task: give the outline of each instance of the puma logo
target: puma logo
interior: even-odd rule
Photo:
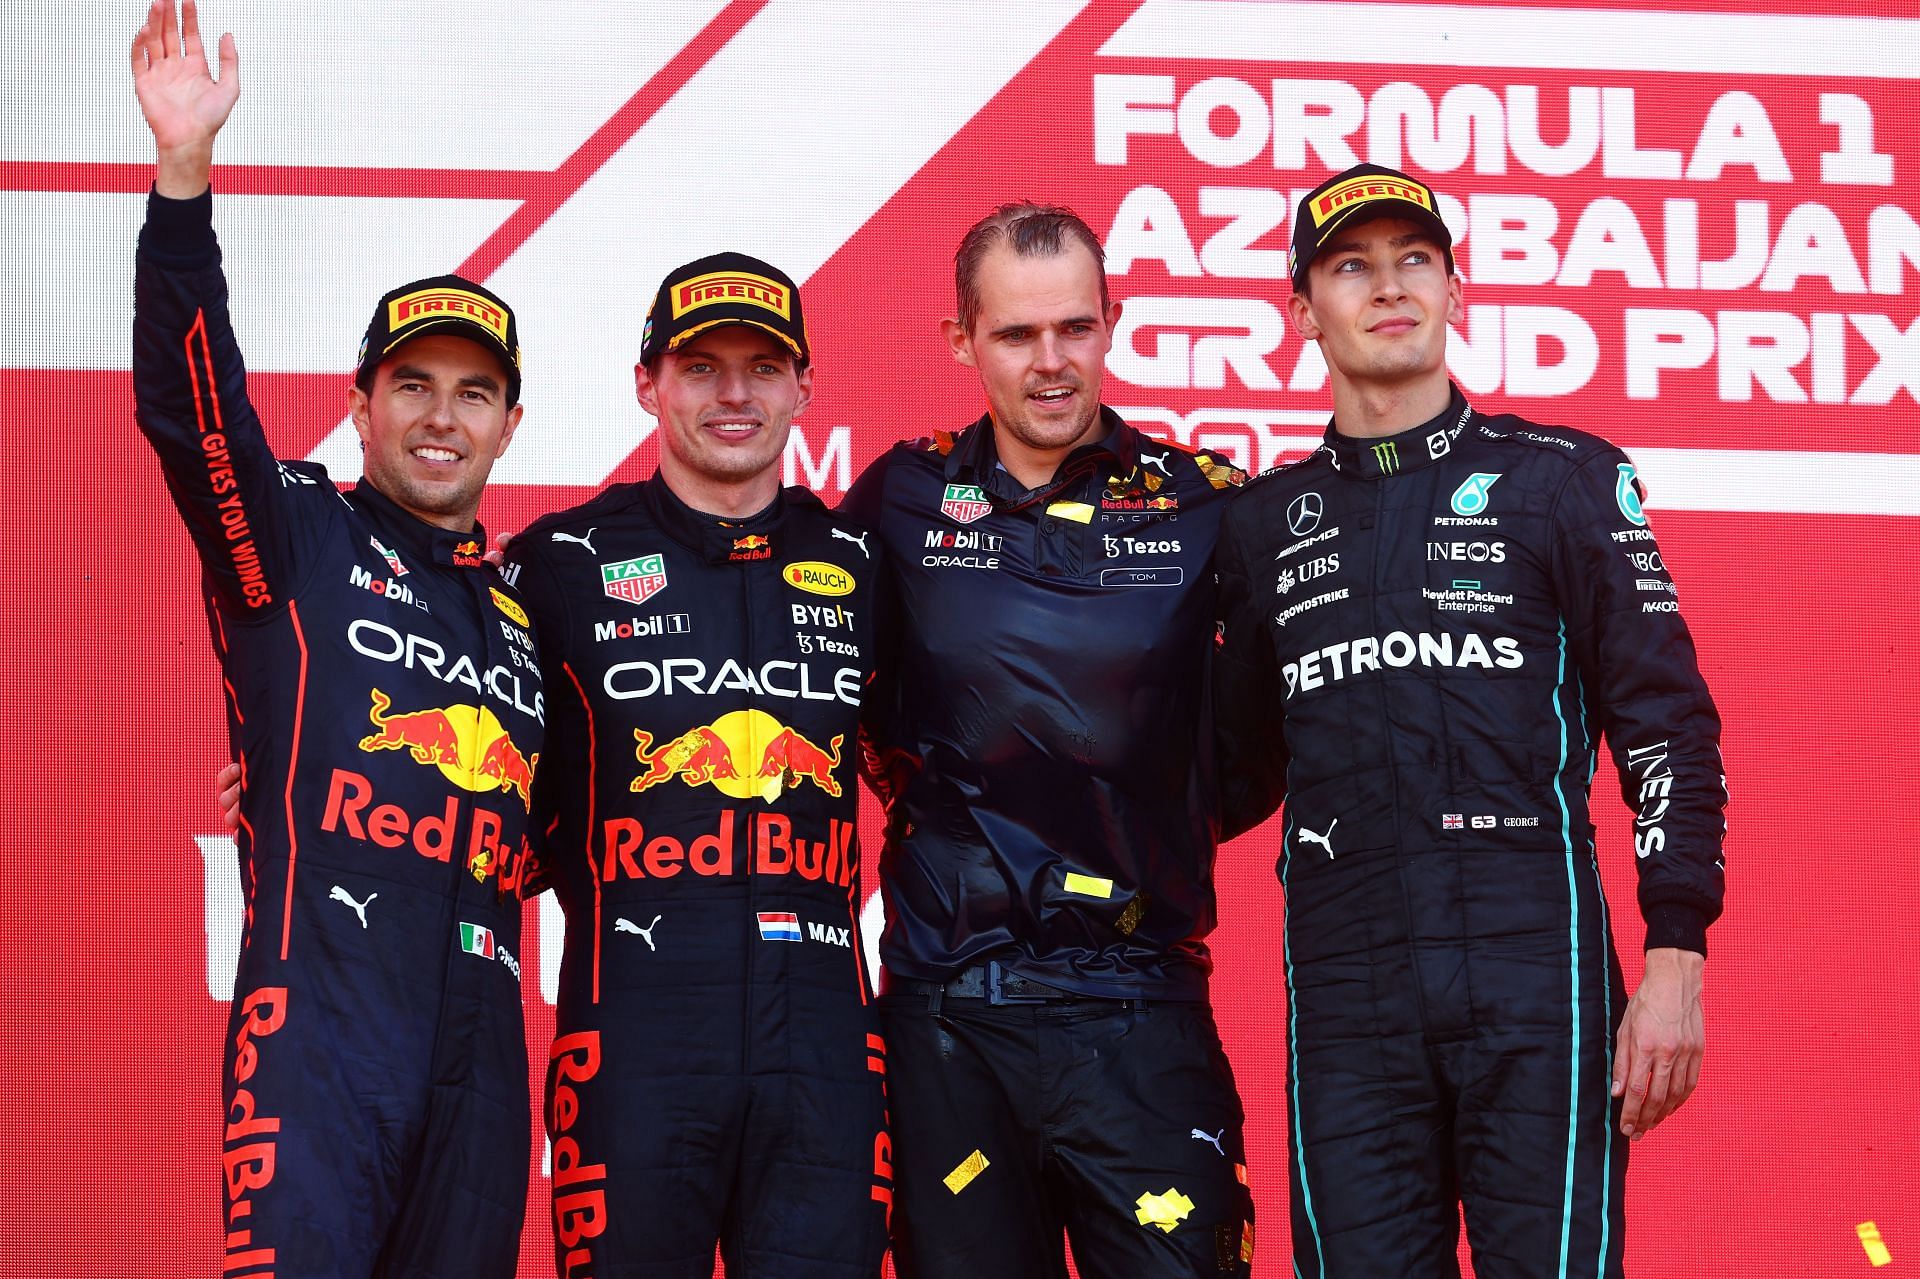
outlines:
[[[663,916],[656,914],[653,920],[647,927],[643,928],[623,917],[616,918],[615,925],[615,931],[640,935],[648,944],[650,951],[658,952],[651,935],[652,931],[660,921]]]
[[[1325,833],[1317,833],[1303,826],[1297,832],[1299,840],[1306,842],[1318,843],[1325,848],[1330,859],[1335,855],[1330,842],[1330,837],[1337,824],[1337,818],[1329,826]]]
[[[592,554],[597,554],[590,539],[597,530],[591,527],[585,536],[576,536],[556,531],[550,534],[550,539],[557,542],[561,541],[572,542],[582,545]]]
[[[342,886],[333,885],[328,899],[346,904],[355,911],[364,930],[369,926],[365,912],[368,905],[377,898],[378,893],[372,893],[363,901],[355,901]]]
[[[1143,465],[1151,465],[1156,467],[1164,477],[1170,478],[1170,473],[1167,467],[1166,460],[1170,454],[1170,449],[1156,455],[1140,453],[1140,460]]]
[[[844,531],[836,527],[831,530],[834,537],[856,543],[863,552],[863,556],[870,559],[871,557],[866,544],[867,533],[864,532],[857,536]]]
[[[1224,1128],[1217,1133],[1211,1135],[1195,1127],[1190,1134],[1191,1138],[1204,1141],[1213,1146],[1224,1159],[1225,1155],[1221,1140],[1224,1136]]]

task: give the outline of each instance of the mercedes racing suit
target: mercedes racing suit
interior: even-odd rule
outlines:
[[[717,1239],[731,1274],[867,1279],[881,1264],[891,1180],[883,1111],[886,1056],[871,1014],[860,931],[855,750],[859,707],[872,667],[871,612],[878,549],[866,529],[832,515],[805,489],[784,489],[761,515],[729,523],[687,508],[657,475],[537,522],[513,543],[506,572],[526,593],[555,695],[548,759],[534,798],[545,841],[533,886],[550,877],[568,919],[547,1085],[557,1272],[568,1277],[710,1276]]]
[[[1252,1205],[1245,1181],[1241,1107],[1207,1000],[1215,827],[1206,679],[1215,598],[1207,567],[1226,498],[1246,476],[1210,457],[1146,438],[1105,409],[1096,441],[1073,450],[1049,483],[1029,492],[998,464],[991,421],[889,450],[856,483],[843,508],[876,527],[886,549],[881,671],[866,716],[876,785],[887,805],[883,1015],[896,1143],[895,1255],[903,1276],[1063,1276],[1063,1224],[1083,1276],[1243,1274],[1252,1250]]]
[[[525,1203],[530,1116],[519,976],[520,876],[533,771],[542,745],[542,686],[522,606],[480,555],[485,533],[458,534],[422,523],[364,482],[343,495],[316,465],[275,462],[249,400],[211,223],[211,195],[179,202],[152,196],[136,273],[133,374],[138,418],[200,555],[209,627],[222,670],[231,747],[244,772],[238,844],[246,921],[224,1053],[226,1269],[308,1276],[512,1275]]]
[[[1718,749],[1719,723],[1627,457],[1593,435],[1474,412],[1457,391],[1440,417],[1396,436],[1362,441],[1329,431],[1317,452],[1255,481],[1230,513],[1217,557],[1225,627],[1215,690],[1228,835],[1257,823],[1285,797],[1284,842],[1294,1265],[1303,1276],[1452,1275],[1461,1201],[1480,1277],[1620,1273],[1625,1145],[1610,1092],[1613,1040],[1625,1001],[1598,871],[1587,795],[1604,735],[1631,807],[1647,946],[1699,950],[1721,905],[1724,786]]]

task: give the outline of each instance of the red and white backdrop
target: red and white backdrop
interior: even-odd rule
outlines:
[[[206,24],[237,33],[247,90],[219,148],[218,213],[253,390],[278,451],[357,475],[343,387],[371,301],[395,280],[456,268],[488,282],[519,308],[527,350],[526,420],[482,514],[506,530],[653,467],[652,425],[629,391],[645,303],[666,268],[722,247],[764,255],[802,280],[819,355],[816,399],[792,437],[786,474],[834,499],[887,441],[974,418],[979,392],[938,340],[958,233],[993,202],[1020,195],[1070,202],[1104,235],[1123,317],[1105,397],[1146,429],[1263,467],[1304,450],[1330,406],[1323,364],[1283,322],[1285,242],[1296,194],[1360,158],[1406,167],[1437,186],[1458,239],[1469,309],[1450,353],[1455,377],[1481,403],[1606,433],[1632,453],[1728,728],[1730,906],[1708,967],[1706,1072],[1696,1100],[1634,1151],[1628,1269],[1641,1276],[1843,1275],[1920,1266],[1920,908],[1915,565],[1920,563],[1920,24],[1911,5],[1734,0],[1576,10],[1506,5],[1035,0],[975,5],[744,1],[275,5],[209,2]],[[210,795],[224,734],[188,545],[130,420],[130,260],[152,153],[124,72],[137,2],[13,12],[0,160],[4,553],[0,862],[0,1020],[5,1046],[0,1272],[201,1275],[217,1271],[218,1045],[239,925],[237,871]],[[1288,1270],[1277,842],[1269,830],[1222,851],[1216,999],[1248,1109],[1262,1270]],[[533,1048],[549,1036],[560,918],[549,902],[530,907],[525,984]],[[1616,801],[1603,798],[1603,862],[1616,901],[1630,901],[1632,867]],[[546,1191],[538,1166],[521,1273],[547,1273]],[[1621,937],[1635,981],[1638,924]]]

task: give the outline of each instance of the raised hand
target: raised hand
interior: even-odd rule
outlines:
[[[154,0],[146,21],[134,38],[131,57],[136,94],[157,145],[156,187],[164,197],[191,198],[207,188],[214,137],[226,121],[240,92],[237,50],[231,34],[222,35],[219,45],[219,79],[213,79],[203,50],[195,0],[184,0],[182,16],[176,25],[172,0]]]

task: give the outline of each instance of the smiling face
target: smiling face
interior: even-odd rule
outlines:
[[[635,367],[636,393],[641,405],[659,420],[661,438],[660,473],[672,490],[690,506],[713,515],[740,516],[754,513],[771,502],[780,484],[780,464],[793,420],[811,399],[811,366],[797,368],[790,350],[774,335],[751,325],[729,324],[696,334],[682,345],[659,356],[650,370],[644,363]]]
[[[1069,450],[1088,439],[1097,427],[1104,362],[1121,309],[1117,302],[1102,306],[1101,267],[1090,251],[1071,240],[1054,254],[1022,256],[1002,242],[981,259],[977,275],[979,305],[968,324],[947,320],[943,327],[957,361],[977,371],[989,402],[998,450],[1009,470],[1030,486],[1045,480]]]
[[[442,334],[428,334],[404,343],[379,365],[367,389],[349,389],[349,410],[363,445],[365,480],[401,507],[427,523],[460,532],[472,530],[485,482],[496,459],[504,452],[523,413],[522,405],[506,406],[507,373],[498,356],[470,339]]]
[[[1309,292],[1296,291],[1289,302],[1290,314],[1305,339],[1319,343],[1335,382],[1357,387],[1400,387],[1446,377],[1445,360],[1448,325],[1461,319],[1460,279],[1449,270],[1442,248],[1419,223],[1389,215],[1344,230],[1316,256],[1308,270]]]

